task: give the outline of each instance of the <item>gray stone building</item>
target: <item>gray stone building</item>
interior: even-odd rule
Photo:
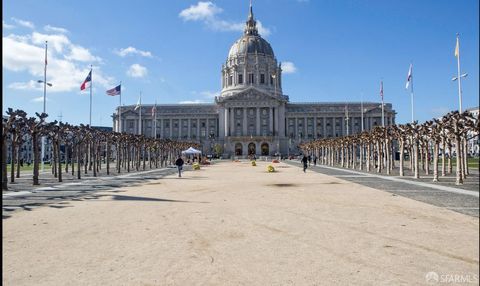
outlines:
[[[113,114],[113,128],[117,131],[140,134],[140,125],[142,135],[198,142],[202,145],[203,152],[213,154],[214,146],[219,145],[224,155],[246,156],[251,154],[262,155],[271,155],[278,154],[285,155],[298,153],[298,143],[319,138],[338,137],[361,132],[363,126],[365,131],[382,124],[381,111],[381,103],[363,102],[363,116],[360,103],[291,103],[288,96],[282,93],[282,70],[269,43],[259,35],[251,7],[243,34],[231,47],[226,60],[221,69],[221,93],[212,104],[191,104],[157,105],[155,117],[153,111],[154,105],[145,105],[135,111],[135,106],[123,106],[120,113],[121,123],[117,112]],[[395,112],[387,102],[384,106],[385,125],[395,124]],[[139,112],[142,112],[142,123],[139,122]]]

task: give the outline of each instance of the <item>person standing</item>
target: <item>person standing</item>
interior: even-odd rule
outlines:
[[[313,159],[314,165],[315,167],[317,163],[317,159],[316,155],[313,155]]]
[[[308,166],[308,159],[306,155],[304,155],[302,159],[303,166],[303,170],[305,174],[306,172],[306,170]]]
[[[184,161],[181,157],[180,155],[179,155],[175,163],[176,167],[177,165],[178,171],[178,177],[181,177],[181,172],[183,168],[184,162]]]

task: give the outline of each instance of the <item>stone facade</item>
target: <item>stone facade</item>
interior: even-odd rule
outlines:
[[[270,44],[259,35],[253,15],[252,7],[243,34],[231,47],[226,62],[222,65],[221,76],[222,91],[213,104],[197,104],[157,105],[156,114],[152,113],[154,105],[147,105],[134,111],[135,106],[121,106],[121,123],[119,123],[119,112],[113,114],[113,130],[131,133],[140,134],[140,125],[142,134],[159,138],[169,138],[177,140],[194,141],[201,143],[203,153],[212,154],[216,144],[220,145],[224,155],[229,156],[233,155],[242,156],[253,154],[260,155],[286,155],[298,153],[298,143],[319,138],[337,137],[362,132],[362,120],[361,103],[289,103],[289,97],[282,92],[282,67],[277,62]],[[381,103],[363,103],[363,129],[367,130],[382,124],[381,115]],[[390,104],[384,104],[385,125],[395,124],[395,112]],[[142,125],[139,121],[139,111],[142,111]]]

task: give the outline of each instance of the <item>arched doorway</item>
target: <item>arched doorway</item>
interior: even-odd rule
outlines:
[[[261,152],[262,156],[268,156],[269,154],[269,147],[268,143],[262,143],[261,148]]]
[[[243,155],[243,150],[242,150],[243,148],[241,143],[236,143],[235,146],[235,154],[236,156],[240,156]]]
[[[256,154],[256,147],[255,143],[251,142],[253,143],[249,143],[248,148],[248,155],[252,155]]]

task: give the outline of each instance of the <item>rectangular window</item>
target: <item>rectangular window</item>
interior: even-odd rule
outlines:
[[[265,76],[266,75],[262,74],[260,76],[260,82],[261,84],[265,84]]]
[[[228,84],[229,86],[232,85],[233,77],[231,74],[228,78]]]
[[[243,84],[243,74],[239,74],[238,77],[238,82],[239,84]]]
[[[255,74],[251,73],[249,75],[249,84],[254,84],[254,75]]]
[[[273,76],[270,76],[270,85],[273,85]]]

